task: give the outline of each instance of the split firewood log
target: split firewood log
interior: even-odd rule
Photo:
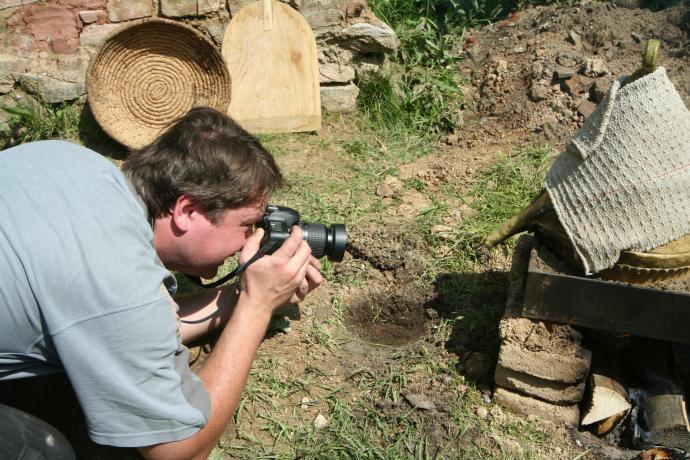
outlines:
[[[586,407],[583,411],[581,425],[586,426],[597,424],[594,427],[595,434],[604,435],[611,431],[620,422],[625,418],[631,407],[627,392],[623,386],[618,382],[611,378],[602,374],[592,373],[590,377],[590,390],[588,393],[589,397]]]

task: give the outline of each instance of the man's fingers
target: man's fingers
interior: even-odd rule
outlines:
[[[311,255],[309,262],[317,271],[320,271],[322,267],[321,262],[316,258],[312,256]]]
[[[323,283],[324,279],[320,272],[317,268],[310,264],[307,268],[306,275],[306,279],[308,282],[310,287],[309,291],[313,290],[316,287]]]

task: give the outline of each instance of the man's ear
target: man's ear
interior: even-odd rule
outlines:
[[[170,211],[171,213],[171,220],[176,229],[183,233],[189,230],[192,220],[202,211],[200,203],[192,197],[183,194],[178,197]]]

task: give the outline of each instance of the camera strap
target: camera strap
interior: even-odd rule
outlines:
[[[276,249],[280,244],[280,242],[271,242],[260,247],[256,254],[243,264],[239,264],[232,272],[220,279],[208,284],[203,284],[200,277],[192,275],[184,274],[187,278],[195,284],[204,288],[211,289],[219,286],[236,277],[238,278],[237,288],[238,292],[243,290],[242,275],[249,265],[250,265],[260,258]],[[220,310],[220,308],[203,318],[195,320],[184,320],[180,319],[181,322],[188,324],[196,324],[205,322],[215,316]]]
[[[232,272],[218,280],[207,284],[203,283],[200,277],[192,275],[184,274],[190,281],[199,286],[209,289],[215,288],[224,284],[235,277],[239,277],[238,290],[243,290],[241,278],[243,273],[248,267],[250,265],[263,256],[274,251],[280,243],[278,242],[273,242],[262,245],[259,249],[249,260],[237,266]]]

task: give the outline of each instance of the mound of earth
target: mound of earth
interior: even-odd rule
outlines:
[[[537,7],[516,13],[508,19],[469,33],[462,48],[466,57],[459,69],[471,81],[466,90],[469,108],[465,114],[465,125],[456,138],[470,148],[488,142],[517,140],[532,145],[548,142],[556,147],[563,146],[600,101],[615,79],[633,73],[640,65],[643,50],[648,39],[659,39],[661,43],[658,64],[663,66],[687,105],[690,101],[690,68],[689,64],[690,36],[690,9],[686,3],[656,13],[646,9],[620,7],[608,2],[596,2],[572,7],[551,6]]]

